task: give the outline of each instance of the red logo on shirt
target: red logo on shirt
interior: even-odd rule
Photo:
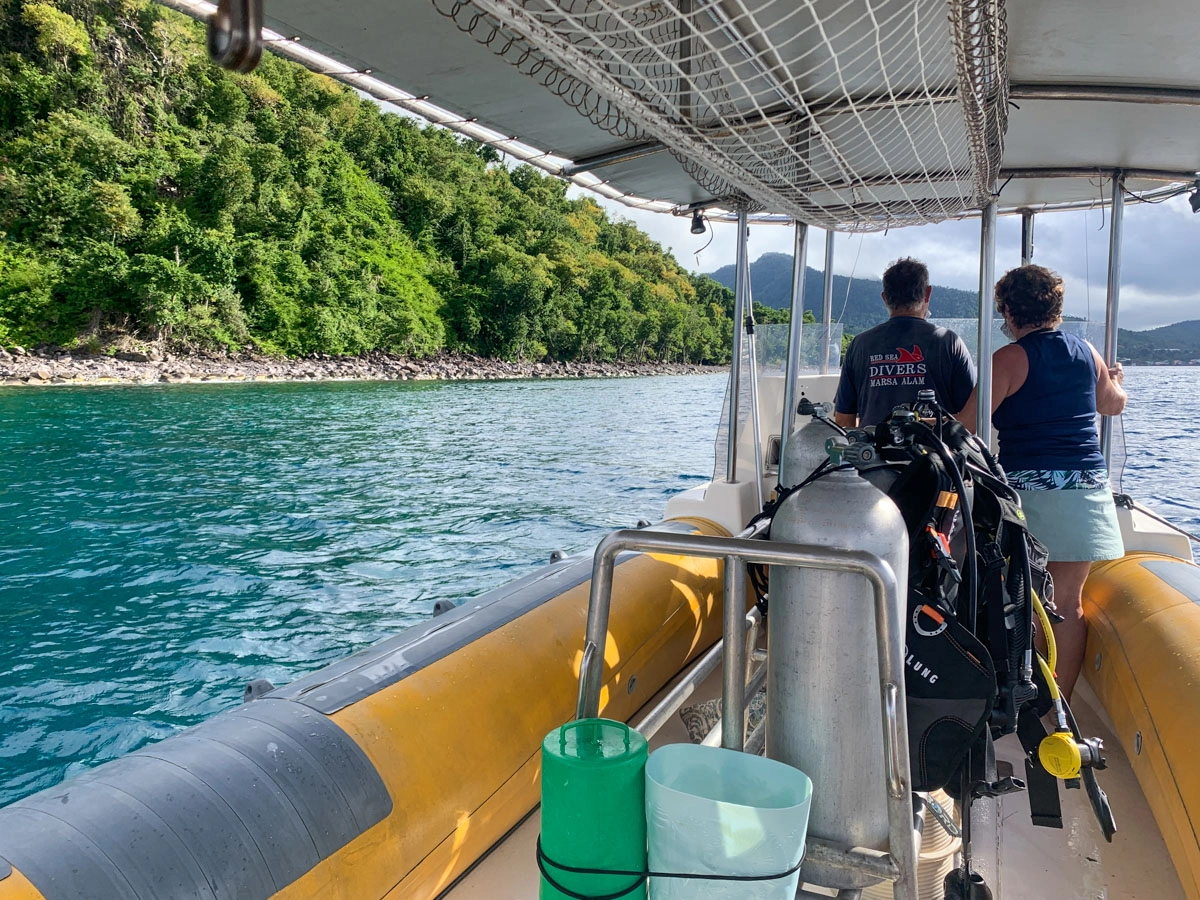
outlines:
[[[878,354],[870,356],[868,363],[868,382],[871,387],[880,387],[890,385],[924,385],[927,368],[922,350],[919,345],[914,345],[911,351],[904,348],[898,348],[894,354]]]

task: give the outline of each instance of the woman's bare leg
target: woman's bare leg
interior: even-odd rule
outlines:
[[[1058,614],[1064,617],[1064,621],[1053,626],[1057,653],[1057,680],[1064,696],[1069,702],[1081,669],[1086,648],[1087,628],[1082,609],[1082,589],[1090,570],[1091,562],[1051,562],[1047,565],[1054,582],[1054,599]]]

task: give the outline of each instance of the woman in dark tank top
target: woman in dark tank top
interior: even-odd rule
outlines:
[[[1088,341],[1059,331],[1063,302],[1063,279],[1043,266],[1027,265],[1007,272],[995,286],[996,304],[1011,342],[993,354],[992,421],[998,436],[1001,465],[1019,493],[1030,530],[1048,548],[1057,608],[1064,621],[1054,626],[1058,655],[1058,682],[1069,699],[1082,664],[1087,634],[1080,597],[1092,561],[1117,558],[1125,554],[1096,426],[1096,414],[1120,415],[1126,404],[1121,365],[1107,366],[1098,352]],[[976,421],[976,398],[974,394],[958,417],[971,429]]]

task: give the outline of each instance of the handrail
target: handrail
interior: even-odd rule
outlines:
[[[896,610],[900,608],[900,586],[889,562],[865,551],[735,537],[669,533],[626,529],[611,533],[598,544],[594,556],[577,712],[579,719],[598,716],[616,556],[624,552],[661,553],[726,560],[726,591],[722,638],[726,654],[722,706],[722,744],[742,751],[745,702],[745,564],[750,563],[793,566],[862,575],[871,584],[874,601],[887,790],[890,876],[895,878],[894,896],[899,900],[917,900],[916,872],[917,854],[912,828],[911,777],[903,673],[903,627]]]
[[[697,685],[701,683],[714,672],[723,659],[723,641],[719,641],[695,662],[682,679],[662,698],[658,704],[639,720],[632,727],[647,738],[652,737],[681,706],[686,699],[694,692]]]

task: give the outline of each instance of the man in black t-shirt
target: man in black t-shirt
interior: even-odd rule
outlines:
[[[952,415],[961,411],[976,384],[976,370],[965,344],[954,332],[927,322],[931,291],[927,266],[909,257],[894,263],[884,272],[882,297],[891,317],[887,321],[856,336],[850,343],[843,363],[835,401],[835,421],[844,427],[877,425],[887,419],[895,405],[915,402],[921,389],[934,389],[938,403]]]

